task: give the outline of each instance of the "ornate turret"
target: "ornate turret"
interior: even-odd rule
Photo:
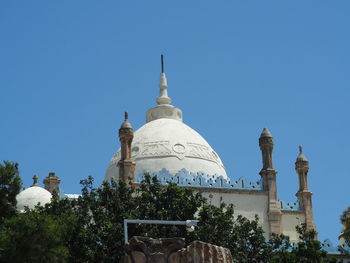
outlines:
[[[134,180],[134,172],[136,163],[131,159],[131,146],[134,135],[134,131],[128,119],[128,114],[129,113],[125,112],[125,119],[121,126],[119,130],[119,138],[121,145],[121,158],[119,162],[118,161],[119,173],[119,178],[125,182],[128,183],[132,183]]]
[[[302,147],[300,144],[299,149],[299,154],[296,160],[295,164],[295,168],[299,176],[299,191],[309,190],[308,189],[307,175],[308,173],[309,167],[309,163],[307,159],[303,153],[302,152]]]
[[[55,175],[55,173],[54,172],[50,172],[48,176],[44,178],[43,182],[46,190],[48,190],[52,195],[53,193],[54,192],[59,193],[59,185],[61,181],[59,177]]]
[[[277,190],[272,188],[276,188],[275,184],[270,186],[269,181],[269,177],[274,178],[277,173],[277,172],[273,167],[273,162],[272,153],[274,145],[274,141],[272,136],[270,132],[267,128],[264,128],[260,136],[259,141],[259,146],[261,150],[262,154],[262,160],[263,166],[260,172],[260,176],[261,175],[263,179],[264,189],[270,191],[270,190],[274,190],[274,192]],[[274,193],[274,199],[277,199],[276,194]]]
[[[273,169],[272,154],[273,147],[274,145],[274,141],[272,136],[270,132],[267,128],[264,128],[260,136],[259,141],[259,145],[262,152],[262,156],[263,166],[262,170]]]
[[[295,169],[298,174],[299,180],[299,190],[296,195],[298,198],[300,205],[301,209],[304,211],[306,227],[307,230],[316,230],[316,228],[314,222],[313,214],[312,209],[312,192],[309,191],[308,186],[308,179],[307,177],[309,169],[309,164],[308,160],[305,156],[302,151],[302,147],[300,144],[299,149],[299,154],[296,160],[295,165]]]
[[[272,154],[274,143],[273,138],[270,132],[267,128],[264,128],[260,136],[259,141],[259,145],[262,152],[262,158],[263,166],[260,172],[263,182],[264,190],[269,192],[268,193],[269,204],[268,209],[268,217],[270,229],[270,234],[274,233],[279,234],[281,233],[281,214],[280,205],[277,198],[277,194],[276,177],[277,171],[273,167]]]

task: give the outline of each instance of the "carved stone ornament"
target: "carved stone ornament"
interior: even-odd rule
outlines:
[[[132,158],[146,158],[175,156],[181,160],[185,157],[196,158],[207,160],[215,163],[220,166],[222,166],[221,160],[219,158],[216,153],[204,145],[189,142],[185,143],[181,142],[172,143],[169,141],[153,141],[151,142],[146,142],[141,144],[137,144],[133,145],[132,150]],[[118,151],[113,158],[114,162],[120,158],[120,151]]]
[[[133,237],[128,245],[125,247],[127,255],[122,258],[121,263],[201,263],[205,262],[210,263],[233,263],[232,256],[229,249],[198,241],[192,242],[189,246],[185,247],[184,239],[180,238],[168,238],[154,239],[146,237]]]

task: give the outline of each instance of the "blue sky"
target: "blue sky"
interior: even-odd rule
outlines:
[[[261,155],[258,145],[258,138],[263,128],[268,127],[275,138],[274,163],[277,173],[279,199],[294,202],[298,184],[294,166],[299,144],[303,145],[305,154],[310,162],[309,185],[313,193],[314,212],[320,239],[328,237],[335,243],[340,230],[339,215],[350,205],[348,193],[350,182],[349,160],[350,156],[349,122],[350,76],[350,29],[349,1],[96,1],[1,1],[0,7],[0,76],[2,125],[0,131],[0,160],[18,161],[25,186],[31,185],[33,173],[43,178],[53,170],[62,180],[62,186],[66,193],[79,193],[79,180],[93,174],[98,185],[102,180],[110,158],[119,146],[117,132],[126,109],[135,130],[145,123],[145,111],[154,106],[158,91],[160,53],[164,53],[169,87],[169,94],[176,106],[182,109],[185,122],[200,133],[219,154],[231,179],[245,178],[258,181],[261,167]]]

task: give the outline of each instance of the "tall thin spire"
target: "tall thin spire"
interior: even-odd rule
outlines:
[[[161,54],[161,73],[164,73],[164,63],[163,54]]]
[[[160,75],[159,92],[159,96],[156,100],[157,105],[153,107],[146,112],[146,121],[149,122],[155,120],[164,118],[168,119],[172,119],[180,121],[183,119],[182,112],[181,110],[171,105],[172,101],[171,99],[168,95],[168,90],[167,92],[168,87],[167,82],[164,66],[164,56],[165,55],[161,54],[160,59],[160,66],[161,71]]]
[[[159,88],[160,88],[160,93],[159,97],[156,100],[157,104],[171,104],[171,100],[168,96],[167,88],[168,88],[166,76],[164,70],[164,57],[162,53],[161,56],[161,72]]]

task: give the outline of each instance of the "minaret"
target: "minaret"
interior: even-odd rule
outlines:
[[[44,178],[43,182],[46,190],[48,190],[52,195],[54,192],[59,193],[59,185],[61,181],[59,177],[55,175],[55,173],[54,172],[50,172],[48,176]]]
[[[268,218],[270,229],[270,235],[273,233],[277,234],[281,234],[281,212],[280,205],[278,201],[277,196],[276,177],[277,171],[273,167],[272,154],[274,143],[273,138],[271,134],[267,128],[264,128],[259,139],[259,144],[262,154],[263,167],[260,172],[263,182],[264,191],[268,191]]]
[[[146,116],[146,121],[149,122],[155,120],[164,118],[178,120],[178,121],[182,121],[182,111],[172,105],[171,106],[172,101],[170,97],[168,95],[168,87],[166,75],[164,69],[164,57],[165,56],[161,55],[161,70],[159,86],[159,96],[156,100],[157,105],[147,111]]]
[[[308,231],[312,230],[316,230],[312,210],[312,192],[309,191],[308,186],[308,180],[307,176],[309,168],[309,164],[308,160],[302,152],[302,147],[300,144],[299,149],[299,154],[296,160],[295,165],[295,169],[298,174],[299,180],[299,190],[296,195],[299,201],[301,208],[304,213],[305,217],[306,229]]]
[[[125,183],[129,184],[134,182],[134,172],[136,163],[131,159],[131,146],[134,135],[134,131],[128,119],[128,114],[129,113],[125,112],[125,119],[121,126],[119,130],[119,138],[121,145],[121,157],[119,163],[118,161],[119,173],[119,178],[125,182]]]

